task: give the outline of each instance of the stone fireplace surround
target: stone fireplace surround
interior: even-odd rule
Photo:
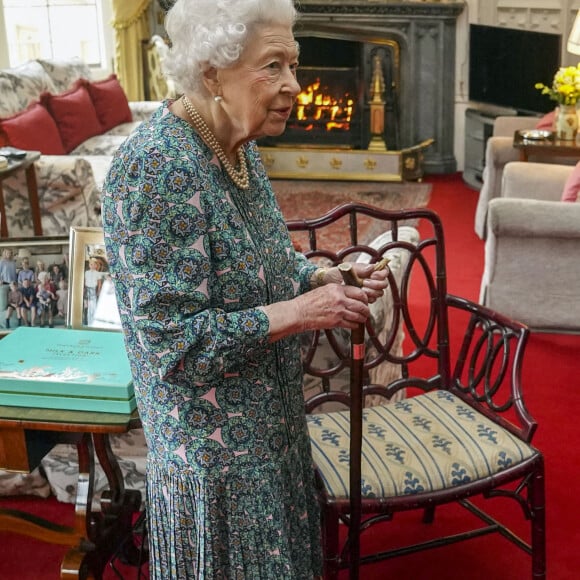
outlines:
[[[397,42],[400,48],[399,86],[400,120],[400,139],[402,148],[411,147],[427,139],[434,138],[434,143],[425,152],[423,166],[426,173],[449,173],[457,170],[454,148],[455,39],[457,18],[464,8],[464,0],[409,0],[405,1],[377,0],[331,0],[323,1],[301,0],[296,5],[301,15],[295,29],[295,37],[308,36],[382,44],[387,40]]]

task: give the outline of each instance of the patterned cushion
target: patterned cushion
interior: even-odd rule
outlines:
[[[134,121],[132,122],[122,123],[112,128],[105,133],[106,136],[127,136],[131,134],[143,121]]]
[[[382,297],[370,305],[371,319],[379,340],[385,341],[390,328],[393,315],[392,296],[389,292],[385,292]],[[384,361],[369,370],[369,378],[371,383],[386,385],[401,377],[401,365]],[[317,368],[332,368],[336,363],[336,356],[324,334],[319,337],[319,344],[312,365]],[[389,267],[395,279],[400,283],[410,253],[402,248],[393,248],[383,254],[390,258]],[[304,382],[304,395],[307,399],[321,391],[322,381],[318,377],[307,375]],[[411,226],[402,226],[399,230],[399,240],[415,245],[420,241],[419,231]],[[348,391],[350,371],[347,367],[331,381],[333,387]],[[347,351],[350,338],[350,331],[336,327],[332,332],[338,343]],[[392,239],[392,232],[388,231],[381,234],[367,245],[377,250]],[[402,355],[402,345],[404,338],[404,332],[400,324],[391,351],[396,356]],[[366,361],[376,357],[376,349],[370,340],[366,342]],[[384,398],[373,395],[366,398],[365,405],[373,405],[384,403]],[[307,349],[311,339],[311,333],[303,333],[302,338],[303,354]],[[321,408],[325,411],[343,408],[338,404],[327,403]],[[405,390],[399,390],[390,402],[394,402],[405,398]],[[370,258],[368,254],[361,254],[356,261],[367,264]]]
[[[69,153],[72,155],[82,156],[103,155],[112,155],[123,142],[126,138],[126,136],[120,135],[113,135],[108,133],[106,134],[94,136],[84,141]]]
[[[89,66],[79,59],[59,60],[49,60],[37,59],[37,61],[50,77],[55,88],[49,92],[60,93],[66,91],[71,88],[77,80],[82,79],[91,80],[91,74]]]
[[[449,392],[437,390],[389,405],[371,407],[363,410],[363,437],[362,492],[365,497],[392,497],[451,488],[473,480],[487,477],[523,461],[536,453],[534,449],[501,427],[487,419]],[[349,412],[343,412],[307,416],[315,463],[320,471],[329,495],[338,498],[347,498],[349,494]]]
[[[50,77],[39,63],[35,61],[30,61],[13,68],[0,71],[0,116],[5,117],[10,116],[25,109],[33,102],[38,100],[40,95],[44,92],[55,92],[55,87]]]
[[[566,181],[563,192],[562,191],[561,201],[566,202],[575,202],[580,201],[580,162],[575,165],[575,166]]]

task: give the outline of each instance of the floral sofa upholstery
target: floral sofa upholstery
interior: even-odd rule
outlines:
[[[0,144],[6,144],[29,150],[40,150],[43,155],[35,165],[37,177],[41,218],[44,235],[68,235],[70,225],[90,226],[100,225],[100,191],[112,154],[139,123],[148,118],[158,106],[158,102],[128,102],[114,75],[106,79],[92,80],[90,68],[79,60],[59,61],[33,60],[17,67],[0,70]],[[3,182],[9,236],[22,237],[32,235],[33,230],[24,172],[20,172]],[[51,121],[46,110],[53,117],[65,150],[56,153],[49,126],[45,131],[38,128]],[[41,115],[40,122],[35,115]]]

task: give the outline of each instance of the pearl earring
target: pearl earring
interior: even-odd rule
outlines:
[[[214,101],[219,104],[220,103],[223,101],[223,97],[219,95],[215,95],[217,96],[214,96]]]

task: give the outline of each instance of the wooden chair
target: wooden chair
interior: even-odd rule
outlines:
[[[302,249],[311,259],[334,264],[364,257],[375,263],[387,252],[400,248],[409,254],[399,281],[390,273],[388,292],[393,311],[381,340],[371,324],[353,333],[351,349],[342,347],[335,330],[312,333],[304,359],[306,373],[324,377],[323,389],[306,401],[322,516],[326,579],[336,579],[340,570],[349,568],[351,578],[358,578],[360,565],[497,532],[531,555],[533,578],[545,578],[545,533],[544,464],[542,454],[530,444],[537,425],[525,407],[520,377],[528,328],[484,307],[447,292],[443,227],[437,215],[428,209],[385,211],[359,204],[345,204],[319,218],[288,222],[292,236],[304,235],[309,242]],[[429,539],[410,546],[396,546],[394,536],[385,535],[386,548],[379,553],[360,553],[360,537],[376,525],[392,520],[396,513],[418,508],[436,532],[435,508],[455,501],[482,522],[479,526],[448,537]],[[498,497],[514,501],[531,527],[523,540],[501,522],[490,499]],[[386,360],[401,365],[401,377],[386,385],[368,383],[368,369]],[[392,233],[382,246],[369,247],[359,232],[367,230],[370,219]],[[351,240],[339,250],[322,246],[320,240],[334,238],[323,234],[340,223]],[[333,346],[337,362],[320,368],[311,364],[321,340]],[[420,221],[422,238],[416,245],[398,239],[402,225]],[[402,389],[408,397],[395,403],[365,407],[363,401],[369,396],[391,399]],[[350,393],[334,386],[332,378],[343,368],[350,368]],[[402,328],[406,336],[403,354],[392,354],[393,337]],[[317,412],[318,407],[329,402],[342,404],[341,411]],[[373,344],[373,356],[364,355],[362,345]],[[471,502],[476,495],[487,501]],[[340,530],[345,523],[346,537]]]

